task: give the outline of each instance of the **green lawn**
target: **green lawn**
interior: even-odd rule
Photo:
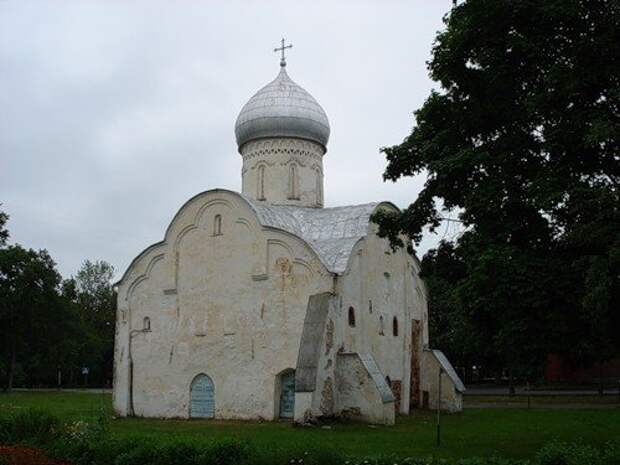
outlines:
[[[161,441],[180,436],[190,441],[200,441],[212,438],[231,437],[246,438],[258,446],[301,451],[312,448],[334,448],[347,454],[367,457],[385,454],[394,454],[400,457],[410,456],[423,457],[434,455],[445,457],[462,457],[495,455],[509,457],[530,457],[544,444],[554,439],[569,441],[579,440],[599,446],[609,440],[620,438],[620,408],[611,408],[570,410],[556,409],[466,409],[463,413],[442,415],[443,446],[439,449],[435,446],[435,418],[433,412],[421,412],[409,417],[399,417],[394,427],[373,427],[361,424],[333,424],[329,430],[315,427],[293,428],[290,423],[273,422],[194,421],[137,419],[117,419],[112,421],[112,430],[115,435],[148,436]],[[0,413],[17,409],[34,408],[47,410],[65,419],[95,419],[102,405],[110,412],[110,394],[38,392],[19,392],[10,394],[0,394]]]
[[[603,396],[593,395],[531,395],[530,400],[532,406],[548,406],[563,405],[576,407],[583,406],[590,406],[594,407],[601,406],[613,406],[620,407],[618,395],[607,395]],[[465,400],[466,404],[473,405],[483,404],[506,405],[511,406],[515,404],[522,404],[527,407],[528,396],[524,394],[520,394],[512,396],[506,395],[469,395],[465,394]]]

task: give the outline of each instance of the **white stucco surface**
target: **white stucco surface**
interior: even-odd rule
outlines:
[[[441,351],[437,350],[424,350],[423,364],[425,375],[422,389],[429,393],[429,408],[437,409],[439,394],[439,377],[441,377],[441,401],[440,405],[442,410],[453,412],[461,411],[463,407],[463,394],[465,391],[465,387],[450,363]]]

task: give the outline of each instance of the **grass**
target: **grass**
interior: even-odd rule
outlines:
[[[530,396],[530,401],[532,406],[553,406],[557,405],[576,406],[589,406],[593,407],[600,406],[620,406],[618,395],[609,395],[601,396],[589,395],[534,395]],[[505,405],[522,404],[527,405],[528,397],[525,393],[512,396],[506,395],[465,395],[465,403],[470,405],[483,404]]]
[[[463,413],[442,415],[442,447],[438,449],[435,444],[436,436],[435,415],[431,412],[420,411],[411,416],[401,416],[394,427],[373,427],[363,424],[332,424],[328,430],[319,427],[295,428],[289,423],[271,422],[200,421],[141,419],[116,419],[111,422],[112,433],[117,436],[148,437],[163,441],[181,437],[188,441],[203,441],[214,438],[233,437],[249,440],[259,447],[298,451],[320,448],[333,448],[351,456],[370,457],[387,454],[420,457],[436,456],[450,458],[493,455],[516,458],[529,458],[545,444],[555,439],[568,442],[578,440],[600,447],[608,440],[620,438],[620,408],[570,410],[566,409],[518,409],[513,408],[467,409]],[[111,413],[111,395],[76,392],[18,392],[9,394],[0,394],[0,413],[30,408],[46,410],[67,420],[96,419],[102,407]]]

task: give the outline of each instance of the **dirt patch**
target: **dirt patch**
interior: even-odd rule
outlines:
[[[0,463],[5,463],[8,465],[71,465],[67,462],[53,460],[46,456],[45,453],[38,449],[34,448],[18,446],[0,446]]]

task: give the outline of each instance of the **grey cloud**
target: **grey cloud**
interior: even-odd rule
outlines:
[[[288,55],[288,74],[317,98],[330,118],[332,134],[325,160],[327,206],[390,199],[403,208],[414,199],[424,182],[423,177],[387,184],[380,179],[385,163],[378,147],[401,142],[413,125],[412,111],[420,106],[433,86],[425,69],[434,37],[451,0],[415,1],[222,2],[34,2],[0,1],[0,201],[10,216],[12,240],[34,248],[48,248],[65,277],[75,272],[83,259],[104,259],[114,264],[119,275],[138,252],[151,243],[160,240],[169,221],[186,199],[201,191],[219,186],[239,191],[241,161],[236,151],[233,131],[236,115],[253,93],[276,76],[279,58],[272,51],[282,34],[295,45]],[[427,236],[421,251],[436,243],[438,236]]]

